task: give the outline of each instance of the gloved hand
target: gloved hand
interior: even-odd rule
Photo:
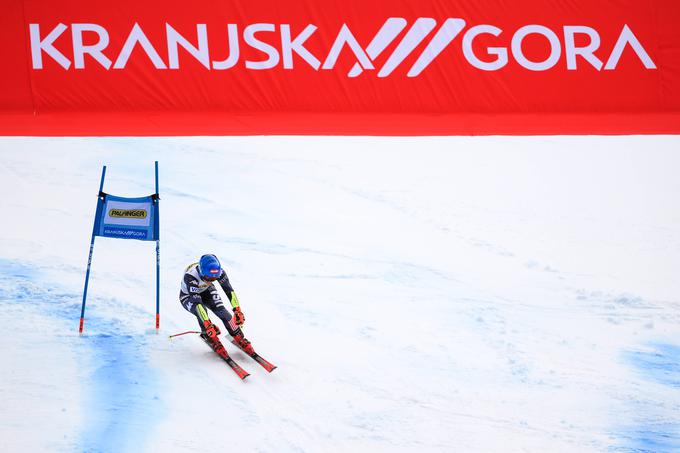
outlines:
[[[205,321],[205,332],[208,337],[212,339],[217,338],[217,336],[221,333],[217,325],[214,324],[209,321]]]
[[[233,309],[233,313],[235,320],[236,324],[239,326],[243,325],[245,321],[245,317],[240,308],[241,307],[236,307],[234,308]]]

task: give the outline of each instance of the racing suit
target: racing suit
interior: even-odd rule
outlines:
[[[227,276],[226,272],[222,269],[221,274],[215,282],[207,282],[201,279],[198,270],[198,263],[193,263],[187,267],[182,281],[179,297],[180,302],[185,309],[195,315],[202,331],[206,330],[197,309],[199,303],[210,310],[221,319],[230,335],[233,337],[242,335],[241,330],[236,323],[231,314],[225,307],[217,290],[213,284],[218,282],[229,299],[232,309],[239,307],[239,302]]]

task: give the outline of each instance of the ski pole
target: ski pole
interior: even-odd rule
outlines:
[[[183,332],[175,334],[169,336],[169,339],[171,339],[175,337],[184,335],[189,334],[199,334],[202,332],[198,331],[187,331]]]

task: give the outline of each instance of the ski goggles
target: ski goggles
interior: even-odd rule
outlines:
[[[201,279],[207,282],[214,282],[218,279],[217,277],[205,276]]]

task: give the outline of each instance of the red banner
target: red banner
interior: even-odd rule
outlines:
[[[680,133],[680,2],[673,0],[650,1],[532,0],[426,0],[362,1],[196,0],[189,2],[132,1],[96,2],[81,0],[5,0],[0,30],[3,82],[0,88],[0,133],[7,135],[202,135],[313,134],[421,135],[478,134],[594,134]]]

